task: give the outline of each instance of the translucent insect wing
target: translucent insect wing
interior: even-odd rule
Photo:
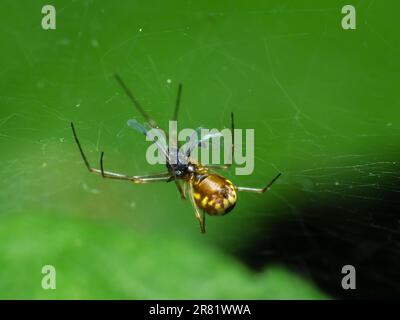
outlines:
[[[168,151],[167,153],[168,148],[166,143],[165,136],[164,132],[160,129],[156,128],[152,128],[148,125],[147,124],[143,125],[138,122],[138,121],[134,119],[130,119],[127,123],[129,127],[130,127],[139,132],[143,134],[150,140],[154,142],[157,146],[160,152],[167,158],[168,158]]]

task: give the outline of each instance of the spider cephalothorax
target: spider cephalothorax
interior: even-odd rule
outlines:
[[[194,172],[194,165],[189,162],[188,163],[188,159],[182,159],[179,157],[175,157],[176,161],[172,162],[166,161],[166,166],[168,170],[172,177],[180,178],[181,179]]]

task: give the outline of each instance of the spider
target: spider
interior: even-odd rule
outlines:
[[[167,182],[174,181],[182,199],[186,199],[186,194],[188,194],[197,219],[199,221],[201,234],[206,232],[205,221],[206,214],[213,216],[221,216],[227,214],[235,207],[237,200],[237,191],[259,193],[263,193],[269,190],[274,182],[282,175],[278,173],[264,188],[241,187],[234,185],[231,181],[216,173],[213,169],[228,169],[231,164],[218,166],[212,165],[203,165],[190,157],[190,149],[185,154],[185,159],[177,157],[175,161],[171,161],[171,151],[154,138],[154,141],[166,160],[167,171],[162,173],[142,176],[131,176],[104,170],[103,163],[104,152],[101,152],[100,161],[100,169],[91,167],[84,152],[78,137],[73,123],[71,121],[71,126],[74,138],[84,162],[89,172],[99,175],[104,178],[124,180],[139,184],[157,182]],[[145,120],[149,128],[157,129],[161,130],[155,120],[151,118],[118,75],[114,75],[117,81],[132,103],[141,114]],[[176,122],[178,114],[181,99],[182,85],[179,84],[174,113],[172,119]],[[134,120],[129,120],[128,125],[141,132],[147,136],[150,131]],[[234,116],[231,112],[232,155],[234,151],[234,142],[233,138],[234,126]]]

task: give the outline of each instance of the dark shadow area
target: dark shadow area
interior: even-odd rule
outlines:
[[[362,298],[400,298],[400,193],[398,187],[400,174],[391,174],[389,178],[377,184],[372,184],[358,190],[338,187],[329,191],[307,191],[293,190],[293,194],[285,195],[285,199],[292,199],[291,204],[274,216],[278,217],[271,224],[271,219],[265,219],[265,225],[260,225],[256,236],[250,242],[242,244],[233,254],[255,271],[264,269],[267,265],[275,263],[283,264],[292,270],[311,280],[325,292],[335,298],[357,299]],[[344,265],[353,265],[356,270],[356,290],[344,290],[341,286],[342,276],[341,270]],[[267,202],[264,208],[254,208],[255,212],[266,212],[270,206]]]

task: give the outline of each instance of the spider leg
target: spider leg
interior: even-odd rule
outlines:
[[[203,165],[207,168],[212,169],[222,170],[226,170],[230,168],[231,164],[228,164],[224,165]]]
[[[108,171],[104,171],[103,164],[103,160],[104,152],[101,153],[100,164],[101,169],[96,169],[91,167],[82,148],[79,140],[76,133],[75,128],[71,121],[71,126],[75,140],[85,164],[89,172],[100,175],[104,178],[116,179],[123,180],[127,180],[136,183],[144,183],[155,182],[166,181],[170,178],[170,174],[166,172],[165,173],[143,176],[130,176],[123,174],[116,173]]]
[[[200,212],[200,211],[195,202],[194,195],[193,195],[194,193],[192,185],[189,182],[188,185],[189,191],[189,195],[194,211],[195,211],[196,219],[199,221],[200,225],[200,229],[203,234],[206,232],[205,225],[205,213],[203,212],[202,216]]]
[[[206,165],[204,166],[210,169],[224,170],[228,170],[232,165],[234,156],[234,116],[232,111],[231,114],[231,163],[227,164],[219,165]]]
[[[182,85],[180,82],[179,85],[177,95],[175,107],[174,112],[172,119],[173,121],[177,121],[179,109],[180,107],[181,96],[182,90]]]
[[[93,173],[100,175],[104,178],[114,179],[121,180],[127,180],[132,182],[135,183],[142,184],[140,183],[161,182],[166,182],[169,178],[170,177],[169,173],[158,174],[154,175],[136,176],[130,176],[122,174],[112,172],[108,171],[102,171],[98,169],[92,168],[90,168],[90,172]]]
[[[179,192],[181,196],[182,201],[183,200],[186,200],[185,190],[186,189],[182,188],[182,186],[179,180],[175,179],[175,183]]]
[[[176,100],[174,112],[172,117],[172,121],[177,121],[179,111],[180,107],[181,98],[182,90],[182,85],[183,84],[179,83]],[[186,200],[185,187],[182,187],[180,181],[176,180],[175,178],[175,183],[178,190],[181,196],[181,199]],[[174,139],[170,142],[172,142],[171,147],[174,148],[178,149],[177,132],[173,132],[171,135]],[[175,177],[175,173],[173,171],[173,173]]]
[[[113,75],[117,81],[124,91],[125,93],[133,104],[141,114],[146,121],[151,127],[155,128],[159,128],[159,127],[155,120],[150,117],[150,116],[144,109],[137,99],[136,99],[131,90],[129,90],[125,83],[123,81],[118,74]]]
[[[279,173],[276,177],[263,188],[258,188],[240,187],[235,187],[237,191],[253,192],[258,193],[263,193],[269,190],[274,182],[281,176],[281,173]]]
[[[182,191],[183,189],[183,194],[186,200],[187,190],[187,185],[188,184],[184,183],[183,184]]]

